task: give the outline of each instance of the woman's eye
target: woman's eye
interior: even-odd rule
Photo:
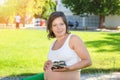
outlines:
[[[65,23],[62,23],[58,24],[53,24],[52,26],[54,27],[59,26],[63,26],[64,24]]]
[[[64,25],[64,23],[59,24],[62,25]]]
[[[56,25],[53,25],[53,27],[56,27]]]

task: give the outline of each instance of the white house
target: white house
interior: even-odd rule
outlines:
[[[73,13],[67,8],[62,4],[61,0],[56,0],[57,2],[56,12],[57,11],[63,11],[65,15],[73,15]]]
[[[105,26],[109,28],[116,28],[120,30],[120,16],[116,15],[112,16],[106,16],[105,19]]]

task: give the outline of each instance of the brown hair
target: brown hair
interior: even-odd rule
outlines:
[[[55,35],[52,30],[52,24],[53,20],[54,20],[59,17],[61,17],[62,18],[64,23],[65,23],[66,27],[66,33],[69,33],[67,20],[63,12],[58,11],[56,12],[51,13],[51,14],[49,18],[47,23],[47,27],[48,35],[47,34],[48,38],[48,39],[53,38],[55,38]]]

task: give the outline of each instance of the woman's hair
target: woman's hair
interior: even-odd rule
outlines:
[[[65,23],[66,27],[66,33],[69,33],[68,26],[68,24],[65,16],[63,12],[58,11],[56,12],[51,13],[51,14],[49,18],[47,23],[47,27],[48,35],[47,34],[48,38],[48,39],[53,38],[55,38],[55,35],[52,30],[52,23],[56,18],[61,17],[62,18],[64,23]]]

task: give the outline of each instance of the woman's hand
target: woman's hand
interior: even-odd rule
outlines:
[[[44,64],[43,70],[46,71],[52,63],[52,61],[51,60],[47,60]]]

